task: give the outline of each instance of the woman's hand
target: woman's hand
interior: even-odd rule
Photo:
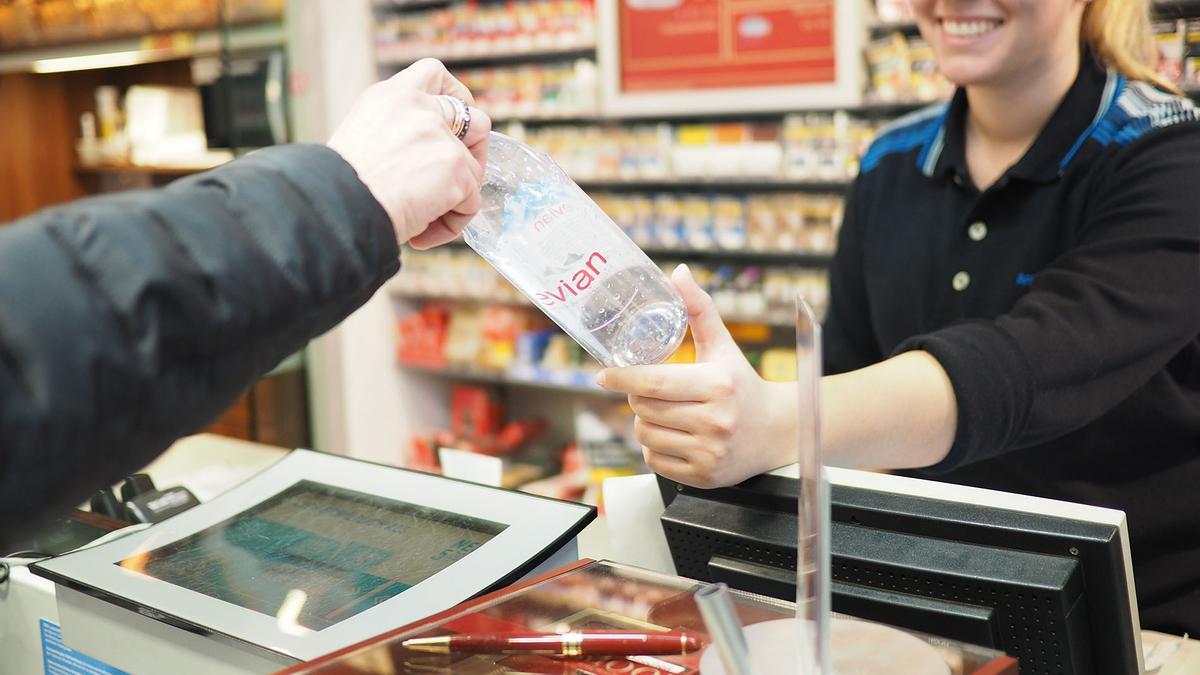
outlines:
[[[697,363],[609,368],[598,374],[597,382],[606,389],[628,394],[630,404],[636,414],[636,432],[649,468],[677,482],[703,488],[731,485],[752,476],[795,461],[797,450],[795,387],[766,382],[758,376],[728,332],[709,295],[698,286],[685,265],[678,266],[671,277],[686,305],[697,352]]]
[[[350,163],[392,220],[399,243],[410,243],[421,250],[455,239],[481,206],[480,185],[484,175],[490,118],[472,105],[469,130],[461,141],[452,134],[449,125],[453,119],[453,108],[441,95],[451,95],[473,104],[472,94],[435,59],[423,59],[385,81],[374,84],[358,98],[345,121],[337,129],[327,144]]]

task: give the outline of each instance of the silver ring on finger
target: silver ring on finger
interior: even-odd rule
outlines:
[[[468,105],[463,99],[448,95],[441,95],[441,97],[447,100],[450,104],[453,111],[453,118],[447,122],[452,134],[460,140],[464,139],[470,127],[471,117]]]

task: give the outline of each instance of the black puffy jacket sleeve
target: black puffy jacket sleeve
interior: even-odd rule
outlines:
[[[146,464],[179,436],[201,430],[230,405],[258,377],[364,303],[399,267],[397,242],[388,216],[340,155],[323,146],[294,145],[261,150],[218,169],[177,181],[164,189],[94,197],[43,211],[0,228],[0,547],[37,521],[84,501],[91,492]]]

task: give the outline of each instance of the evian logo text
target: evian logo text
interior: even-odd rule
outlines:
[[[556,287],[534,294],[537,301],[547,307],[567,302],[591,286],[596,279],[601,276],[608,261],[603,254],[598,251],[594,251],[587,258],[583,266],[572,274],[569,279],[559,279]]]

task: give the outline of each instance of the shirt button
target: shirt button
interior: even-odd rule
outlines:
[[[965,271],[960,271],[955,274],[952,280],[952,287],[957,291],[964,291],[970,284],[970,275]]]
[[[979,242],[986,238],[988,233],[988,229],[985,223],[980,221],[970,224],[967,231],[968,236],[972,241]]]

